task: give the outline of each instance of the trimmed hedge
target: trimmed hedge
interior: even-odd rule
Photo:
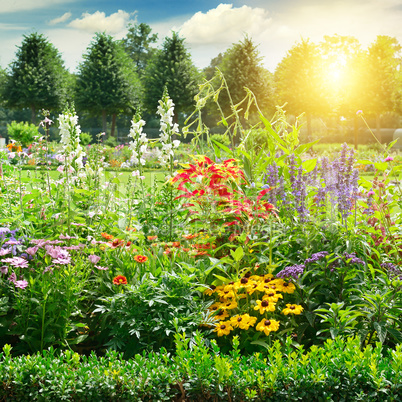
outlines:
[[[63,400],[82,401],[204,401],[208,400],[223,401],[279,401],[283,400],[300,401],[387,401],[402,400],[402,344],[383,356],[380,342],[375,348],[367,347],[361,350],[359,338],[329,340],[321,347],[312,347],[308,352],[294,349],[290,340],[282,346],[277,342],[263,354],[259,353],[247,357],[240,354],[236,338],[231,354],[222,355],[213,341],[212,349],[205,346],[203,339],[199,335],[191,342],[183,336],[177,338],[177,351],[174,356],[165,352],[137,355],[132,359],[125,361],[117,352],[109,351],[104,357],[90,356],[81,356],[71,351],[66,351],[57,355],[53,349],[31,356],[11,357],[11,346],[6,346],[0,354],[0,370],[2,382],[0,389],[0,400],[13,401],[59,401]]]

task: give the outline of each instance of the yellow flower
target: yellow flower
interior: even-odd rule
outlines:
[[[260,314],[264,314],[264,312],[271,312],[275,311],[275,303],[271,303],[267,300],[256,300],[257,306],[254,307],[254,310],[259,310]]]
[[[233,284],[228,284],[221,288],[217,288],[216,291],[219,296],[225,299],[232,297],[234,297]]]
[[[222,309],[229,310],[236,308],[238,305],[236,301],[232,300],[233,301],[227,301],[227,303],[222,303],[221,306]]]
[[[214,315],[211,317],[216,320],[222,321],[229,317],[230,316],[228,312],[226,310],[222,310],[222,309]]]
[[[277,331],[279,328],[279,321],[277,321],[272,319],[270,320],[264,319],[258,323],[256,327],[256,330],[262,332],[264,332],[267,336],[272,332]]]
[[[264,295],[262,299],[265,300],[266,300],[272,303],[277,303],[279,298],[281,298],[282,300],[283,296],[281,294],[277,293],[273,290],[268,290],[266,294]]]
[[[250,326],[254,326],[255,322],[256,324],[257,318],[253,317],[248,314],[244,314],[242,315],[237,315],[231,318],[230,321],[233,327],[234,328],[238,328],[246,330],[248,330]]]
[[[210,296],[215,292],[216,288],[214,285],[210,285],[210,288],[208,288],[204,291],[204,295],[205,294],[209,296]]]
[[[220,322],[217,324],[216,325],[214,332],[217,332],[217,334],[219,337],[224,335],[228,335],[233,329],[232,325],[231,325],[230,321],[226,321],[224,322]]]
[[[208,308],[208,309],[213,312],[215,312],[222,308],[222,304],[217,302],[213,304]]]
[[[300,305],[290,304],[286,304],[286,308],[282,310],[282,313],[285,315],[290,315],[288,314],[296,315],[300,315],[303,310],[303,307]]]
[[[251,279],[244,277],[241,278],[241,279],[233,284],[233,288],[236,290],[243,288],[248,288],[252,285],[252,281],[249,280]]]
[[[295,289],[295,285],[293,283],[289,282],[284,282],[282,286],[282,292],[290,294],[294,293]]]

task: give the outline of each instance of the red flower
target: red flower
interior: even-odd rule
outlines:
[[[127,279],[126,277],[122,275],[120,275],[116,276],[113,280],[113,284],[118,285],[127,285]]]
[[[143,255],[138,255],[134,256],[135,261],[139,263],[145,263],[148,259],[148,257]]]

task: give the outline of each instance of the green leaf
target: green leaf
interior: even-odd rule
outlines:
[[[374,327],[377,333],[379,339],[381,343],[384,343],[385,339],[386,339],[387,331],[385,324],[385,322],[379,322],[381,323],[375,322],[374,323]]]
[[[306,161],[302,162],[302,166],[303,168],[307,173],[312,171],[316,167],[317,161],[317,159],[311,159],[309,160],[304,160]]]
[[[220,143],[213,139],[210,140],[217,146],[226,152],[230,154],[231,153],[233,152],[226,146]]]
[[[259,345],[262,346],[268,350],[269,350],[269,346],[266,342],[257,340],[256,341],[252,341],[251,344]]]
[[[232,258],[237,262],[238,262],[243,258],[244,254],[243,248],[242,247],[238,247],[235,251],[231,250],[230,251]]]
[[[385,171],[388,167],[388,163],[386,162],[378,162],[374,163],[375,170],[376,169],[380,171]]]

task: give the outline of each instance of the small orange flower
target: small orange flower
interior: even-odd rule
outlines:
[[[182,235],[183,238],[187,240],[190,240],[197,237],[199,235],[197,234],[191,234],[187,235]]]
[[[114,236],[106,233],[104,232],[102,232],[101,235],[102,237],[108,240],[113,239]]]
[[[116,276],[113,280],[113,284],[118,285],[127,285],[127,279],[126,277],[122,275],[120,275]]]
[[[147,236],[148,241],[153,241],[157,239],[159,237],[156,235],[154,236]]]
[[[180,242],[173,242],[172,245],[172,247],[179,248],[180,246]]]
[[[134,256],[135,261],[139,263],[145,263],[148,259],[148,257],[143,255],[138,255]]]

